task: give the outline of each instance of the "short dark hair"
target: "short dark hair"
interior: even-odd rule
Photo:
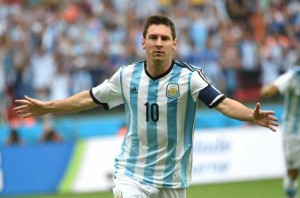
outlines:
[[[144,38],[146,38],[146,36],[149,26],[154,24],[155,25],[164,25],[170,27],[173,40],[176,38],[176,33],[174,24],[168,17],[161,15],[154,15],[149,17],[148,17],[146,22],[144,26],[143,37]]]

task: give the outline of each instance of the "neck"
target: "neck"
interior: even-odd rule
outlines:
[[[155,77],[159,76],[163,74],[170,68],[172,63],[172,59],[168,60],[164,62],[156,61],[152,61],[146,60],[147,66],[146,68],[148,73],[153,77]]]

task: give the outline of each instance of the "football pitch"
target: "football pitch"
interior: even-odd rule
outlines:
[[[187,198],[284,198],[283,190],[282,185],[282,179],[274,179],[272,180],[261,180],[257,181],[237,182],[217,184],[211,184],[192,186],[188,188],[187,193]],[[113,197],[111,192],[107,192],[103,193],[78,194],[57,194],[37,196],[22,196],[22,198],[83,198],[111,198]]]

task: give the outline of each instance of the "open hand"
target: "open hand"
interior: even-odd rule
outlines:
[[[256,107],[253,112],[253,118],[255,123],[261,126],[262,126],[266,127],[275,132],[276,131],[275,126],[279,126],[278,122],[277,124],[278,118],[274,116],[272,116],[276,113],[272,111],[266,111],[260,110],[260,103],[258,103],[257,102]]]
[[[46,114],[49,113],[45,105],[45,102],[35,99],[29,97],[25,95],[24,98],[25,99],[15,100],[15,104],[16,103],[20,105],[18,106],[13,109],[16,113],[16,114],[22,116],[20,117],[26,118],[34,116],[41,116]]]

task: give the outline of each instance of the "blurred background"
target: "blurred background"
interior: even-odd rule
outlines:
[[[121,66],[145,58],[144,52],[141,47],[143,25],[148,15],[160,13],[168,16],[175,23],[178,39],[178,46],[175,58],[203,68],[204,72],[218,89],[230,97],[240,101],[253,108],[255,102],[262,101],[262,107],[276,111],[276,116],[280,118],[282,111],[281,96],[266,101],[261,99],[259,93],[262,86],[269,83],[293,66],[299,56],[300,26],[300,2],[295,0],[143,0],[0,0],[0,192],[5,195],[67,192],[83,192],[104,191],[110,188],[110,181],[113,170],[113,157],[119,150],[126,126],[122,106],[107,112],[100,108],[70,115],[53,115],[24,119],[16,116],[12,110],[15,105],[13,100],[22,98],[26,95],[43,100],[55,100],[64,98],[83,90],[90,89],[107,79]],[[196,117],[195,152],[203,161],[196,162],[193,171],[195,184],[217,182],[281,177],[284,167],[281,152],[281,136],[280,131],[269,139],[262,130],[250,125],[227,118],[199,103],[199,110]],[[260,167],[245,168],[248,162],[261,161]],[[265,157],[275,152],[279,153],[276,159]],[[248,130],[252,136],[244,137]],[[246,164],[241,170],[241,162]],[[243,141],[253,139],[253,142]],[[258,144],[255,150],[253,144]],[[256,154],[261,152],[261,158]]]

